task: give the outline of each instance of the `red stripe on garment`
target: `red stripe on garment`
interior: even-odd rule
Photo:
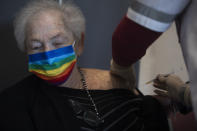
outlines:
[[[73,65],[72,68],[69,68],[67,73],[61,77],[51,80],[47,80],[47,82],[51,83],[55,83],[53,84],[57,83],[61,83],[67,80],[71,73],[74,67]]]
[[[163,33],[153,31],[146,28],[134,22],[125,16],[117,27],[113,34],[112,39],[112,55],[113,59],[118,65],[125,66],[129,66],[137,61],[142,57],[145,55],[147,48]]]

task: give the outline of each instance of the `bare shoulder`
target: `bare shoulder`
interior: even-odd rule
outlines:
[[[125,82],[120,78],[111,74],[109,70],[98,69],[90,68],[83,68],[82,71],[83,71],[88,85],[94,89],[100,89],[105,90],[115,88],[127,88]]]

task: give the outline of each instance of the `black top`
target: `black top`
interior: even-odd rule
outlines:
[[[26,78],[22,81],[12,87],[5,89],[0,95],[0,130],[3,131],[19,130],[22,131],[169,131],[168,122],[164,111],[159,103],[153,97],[149,96],[136,96],[130,91],[126,89],[95,90],[89,90],[91,95],[95,102],[99,113],[104,122],[101,122],[96,119],[95,112],[94,108],[88,96],[86,91],[79,89],[73,89],[62,87],[49,86],[37,77],[33,75]]]

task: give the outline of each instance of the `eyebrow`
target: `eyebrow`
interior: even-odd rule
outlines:
[[[56,35],[51,37],[50,40],[51,41],[55,40],[56,39],[61,36],[62,36],[62,33],[57,33]],[[35,42],[44,43],[38,39],[35,38],[30,41]],[[65,38],[65,37],[64,36],[64,38]]]
[[[43,42],[37,39],[33,39],[30,41],[35,42],[43,43]]]
[[[63,35],[60,33],[59,33],[57,34],[49,39],[51,40],[49,41],[52,41],[57,38]]]

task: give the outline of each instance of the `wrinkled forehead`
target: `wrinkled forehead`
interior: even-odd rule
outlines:
[[[46,11],[41,11],[33,16],[31,18],[28,22],[27,27],[27,31],[26,31],[28,36],[32,38],[39,39],[44,39],[51,38],[51,37],[59,32],[60,33],[65,33],[67,32],[63,20],[62,13],[60,11],[54,10],[44,10]]]

